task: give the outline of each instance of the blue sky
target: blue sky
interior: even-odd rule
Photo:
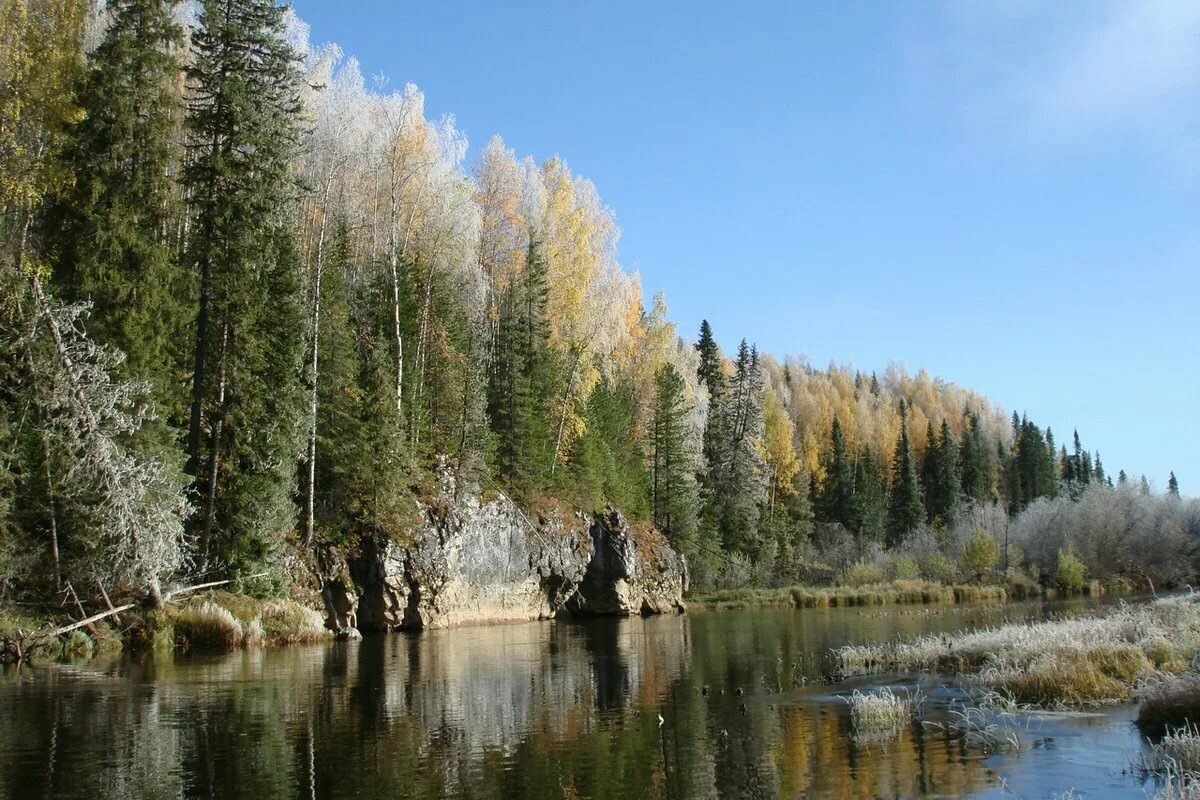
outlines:
[[[1160,490],[1173,468],[1187,494],[1200,494],[1200,8],[1194,1],[1034,3],[1029,0],[817,3],[611,2],[400,3],[381,0],[296,0],[314,43],[334,41],[361,61],[363,72],[424,89],[428,116],[454,114],[476,153],[493,133],[538,161],[556,153],[594,181],[622,227],[621,262],[640,272],[647,295],[663,289],[673,317],[689,336],[706,317],[728,351],[744,335],[775,355],[806,355],[815,365],[849,362],[867,371],[898,361],[985,392],[1006,409],[1025,413],[1066,442],[1074,426],[1111,471],[1145,472]]]

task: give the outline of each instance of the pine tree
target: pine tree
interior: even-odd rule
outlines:
[[[1169,476],[1168,485],[1168,494],[1176,498],[1180,497],[1180,491],[1179,484],[1174,472],[1171,471]]]
[[[1095,457],[1093,468],[1093,480],[1097,483],[1104,484],[1106,479],[1106,475],[1101,460],[1100,452],[1097,450]]]
[[[1118,474],[1118,480],[1117,482],[1119,486],[1124,486],[1128,484],[1128,477],[1125,470],[1121,469]]]
[[[183,327],[187,318],[184,302],[190,283],[177,261],[171,233],[179,212],[173,176],[179,156],[176,146],[181,108],[176,87],[181,67],[177,57],[183,33],[172,17],[178,0],[118,0],[109,4],[110,21],[101,43],[93,54],[79,92],[83,113],[64,158],[75,176],[73,190],[56,211],[57,277],[68,301],[89,300],[94,304],[89,322],[90,334],[126,353],[120,376],[150,384],[153,413],[182,425],[184,414],[184,389],[175,376],[184,359]],[[163,457],[176,436],[161,424],[144,430],[157,436],[154,450]]]
[[[921,498],[921,490],[914,458],[911,452],[907,426],[907,409],[902,399],[900,408],[901,420],[901,432],[893,462],[891,491],[889,507],[887,537],[889,546],[894,547],[899,545],[907,535],[919,527],[925,521],[925,511]]]
[[[686,417],[689,410],[684,398],[684,379],[672,364],[666,364],[659,369],[655,377],[655,395],[652,440],[652,464],[651,503],[654,523],[675,543],[689,539],[695,535],[695,488],[693,482],[693,465],[686,448]]]
[[[188,111],[190,160],[183,174],[194,220],[186,254],[198,273],[200,285],[188,444],[189,466],[196,479],[198,510],[192,527],[201,544],[201,568],[217,557],[232,570],[266,564],[285,533],[293,527],[296,509],[291,501],[300,440],[302,313],[294,235],[295,183],[290,169],[298,138],[298,58],[284,39],[284,9],[271,0],[205,0],[193,38],[194,56],[189,72],[192,88]]]

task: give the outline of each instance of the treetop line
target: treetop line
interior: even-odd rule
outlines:
[[[645,302],[638,280],[617,262],[618,226],[593,185],[556,157],[538,165],[493,138],[468,170],[466,140],[451,118],[429,122],[419,89],[369,89],[356,62],[334,46],[299,52],[288,44],[289,13],[273,0],[201,0],[190,28],[176,0],[112,0],[99,12],[82,0],[0,0],[0,283],[0,598],[53,596],[63,586],[94,584],[160,597],[163,583],[185,576],[254,577],[246,587],[265,592],[284,589],[283,554],[407,536],[417,509],[434,502],[438,467],[452,470],[460,487],[497,485],[523,505],[554,497],[590,510],[611,504],[658,527],[689,558],[696,587],[774,584],[834,573],[909,547],[920,562],[961,553],[979,529],[991,536],[1049,502],[1084,513],[1089,503],[1151,503],[1147,481],[1111,476],[1075,434],[1070,451],[1023,415],[1007,419],[982,394],[894,366],[879,374],[771,358],[745,340],[726,358],[705,321],[694,344],[679,336],[661,294]],[[1166,495],[1142,513],[1145,525],[1190,531],[1173,473]],[[1056,557],[1022,555],[1029,571],[1053,570]]]

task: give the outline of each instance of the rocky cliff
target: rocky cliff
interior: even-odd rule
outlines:
[[[452,486],[444,486],[440,500],[423,511],[424,520],[406,541],[365,542],[357,552],[323,559],[320,581],[328,626],[336,630],[413,630],[492,622],[541,619],[565,615],[622,615],[682,612],[687,578],[686,561],[672,550],[660,533],[647,526],[632,526],[612,508],[596,516],[554,506],[538,512],[525,512],[503,495],[455,497]]]

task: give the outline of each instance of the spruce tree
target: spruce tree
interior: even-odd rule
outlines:
[[[763,415],[761,401],[763,382],[757,351],[743,339],[739,347],[734,372],[729,381],[727,406],[724,422],[724,452],[719,453],[724,481],[717,484],[720,491],[722,538],[727,548],[740,551],[754,558],[761,546],[758,528],[760,505],[765,491],[765,467],[761,453],[763,430]]]
[[[692,461],[686,448],[686,419],[688,408],[683,394],[685,385],[683,378],[672,364],[665,364],[656,372],[652,442],[651,504],[654,523],[675,543],[688,540],[695,535],[695,490],[692,474]]]
[[[819,496],[818,511],[822,521],[839,523],[850,532],[858,532],[861,514],[856,498],[854,465],[849,456],[843,432],[839,420],[835,414],[831,428],[831,445],[825,465],[825,479]]]
[[[907,535],[919,527],[925,521],[925,511],[921,498],[921,490],[915,462],[911,450],[907,426],[907,411],[905,403],[901,400],[900,410],[901,422],[901,431],[893,462],[891,492],[889,506],[887,537],[889,546],[894,547],[899,545]]]
[[[724,385],[724,378],[721,367],[721,355],[719,347],[715,341],[711,327],[707,320],[701,320],[700,335],[695,347],[699,355],[699,364],[697,370],[697,374],[702,384],[708,389],[710,398],[715,398],[723,394]]]
[[[183,32],[172,18],[178,0],[116,0],[108,4],[110,23],[90,60],[79,91],[82,114],[63,160],[75,176],[74,186],[55,212],[56,276],[68,301],[87,300],[93,302],[88,331],[101,342],[120,348],[127,357],[119,368],[120,377],[148,383],[155,423],[141,434],[157,438],[152,447],[160,456],[173,446],[175,437],[161,421],[166,417],[182,427],[186,392],[177,377],[187,348],[182,339],[188,311],[183,302],[191,283],[178,263],[172,233],[179,211],[173,178],[180,155],[176,145],[182,109],[176,88],[181,67],[178,58]]]
[[[1180,497],[1180,491],[1179,484],[1174,472],[1170,471],[1167,490],[1169,495],[1176,498]]]
[[[934,452],[934,461],[929,473],[927,488],[927,509],[930,521],[947,524],[951,521],[961,502],[961,478],[958,460],[959,447],[947,422],[944,418]]]
[[[962,493],[965,498],[980,503],[992,500],[992,469],[977,414],[968,409],[964,413],[964,433],[960,446],[960,462]]]
[[[883,542],[886,537],[888,514],[888,479],[886,467],[877,460],[869,447],[863,447],[854,464],[854,493],[852,511],[856,516],[851,529],[857,533],[860,540],[872,542]]]
[[[1119,486],[1124,486],[1128,484],[1128,478],[1127,474],[1124,469],[1120,469],[1118,475],[1118,480],[1117,482]]]
[[[191,90],[188,112],[190,160],[183,174],[193,218],[186,256],[198,273],[199,285],[188,445],[189,465],[196,481],[197,515],[192,529],[199,539],[202,568],[217,558],[231,570],[265,564],[296,520],[292,500],[300,438],[302,310],[294,236],[296,185],[290,170],[298,139],[298,57],[284,39],[284,8],[271,0],[205,0],[193,38],[194,56],[189,71]]]

